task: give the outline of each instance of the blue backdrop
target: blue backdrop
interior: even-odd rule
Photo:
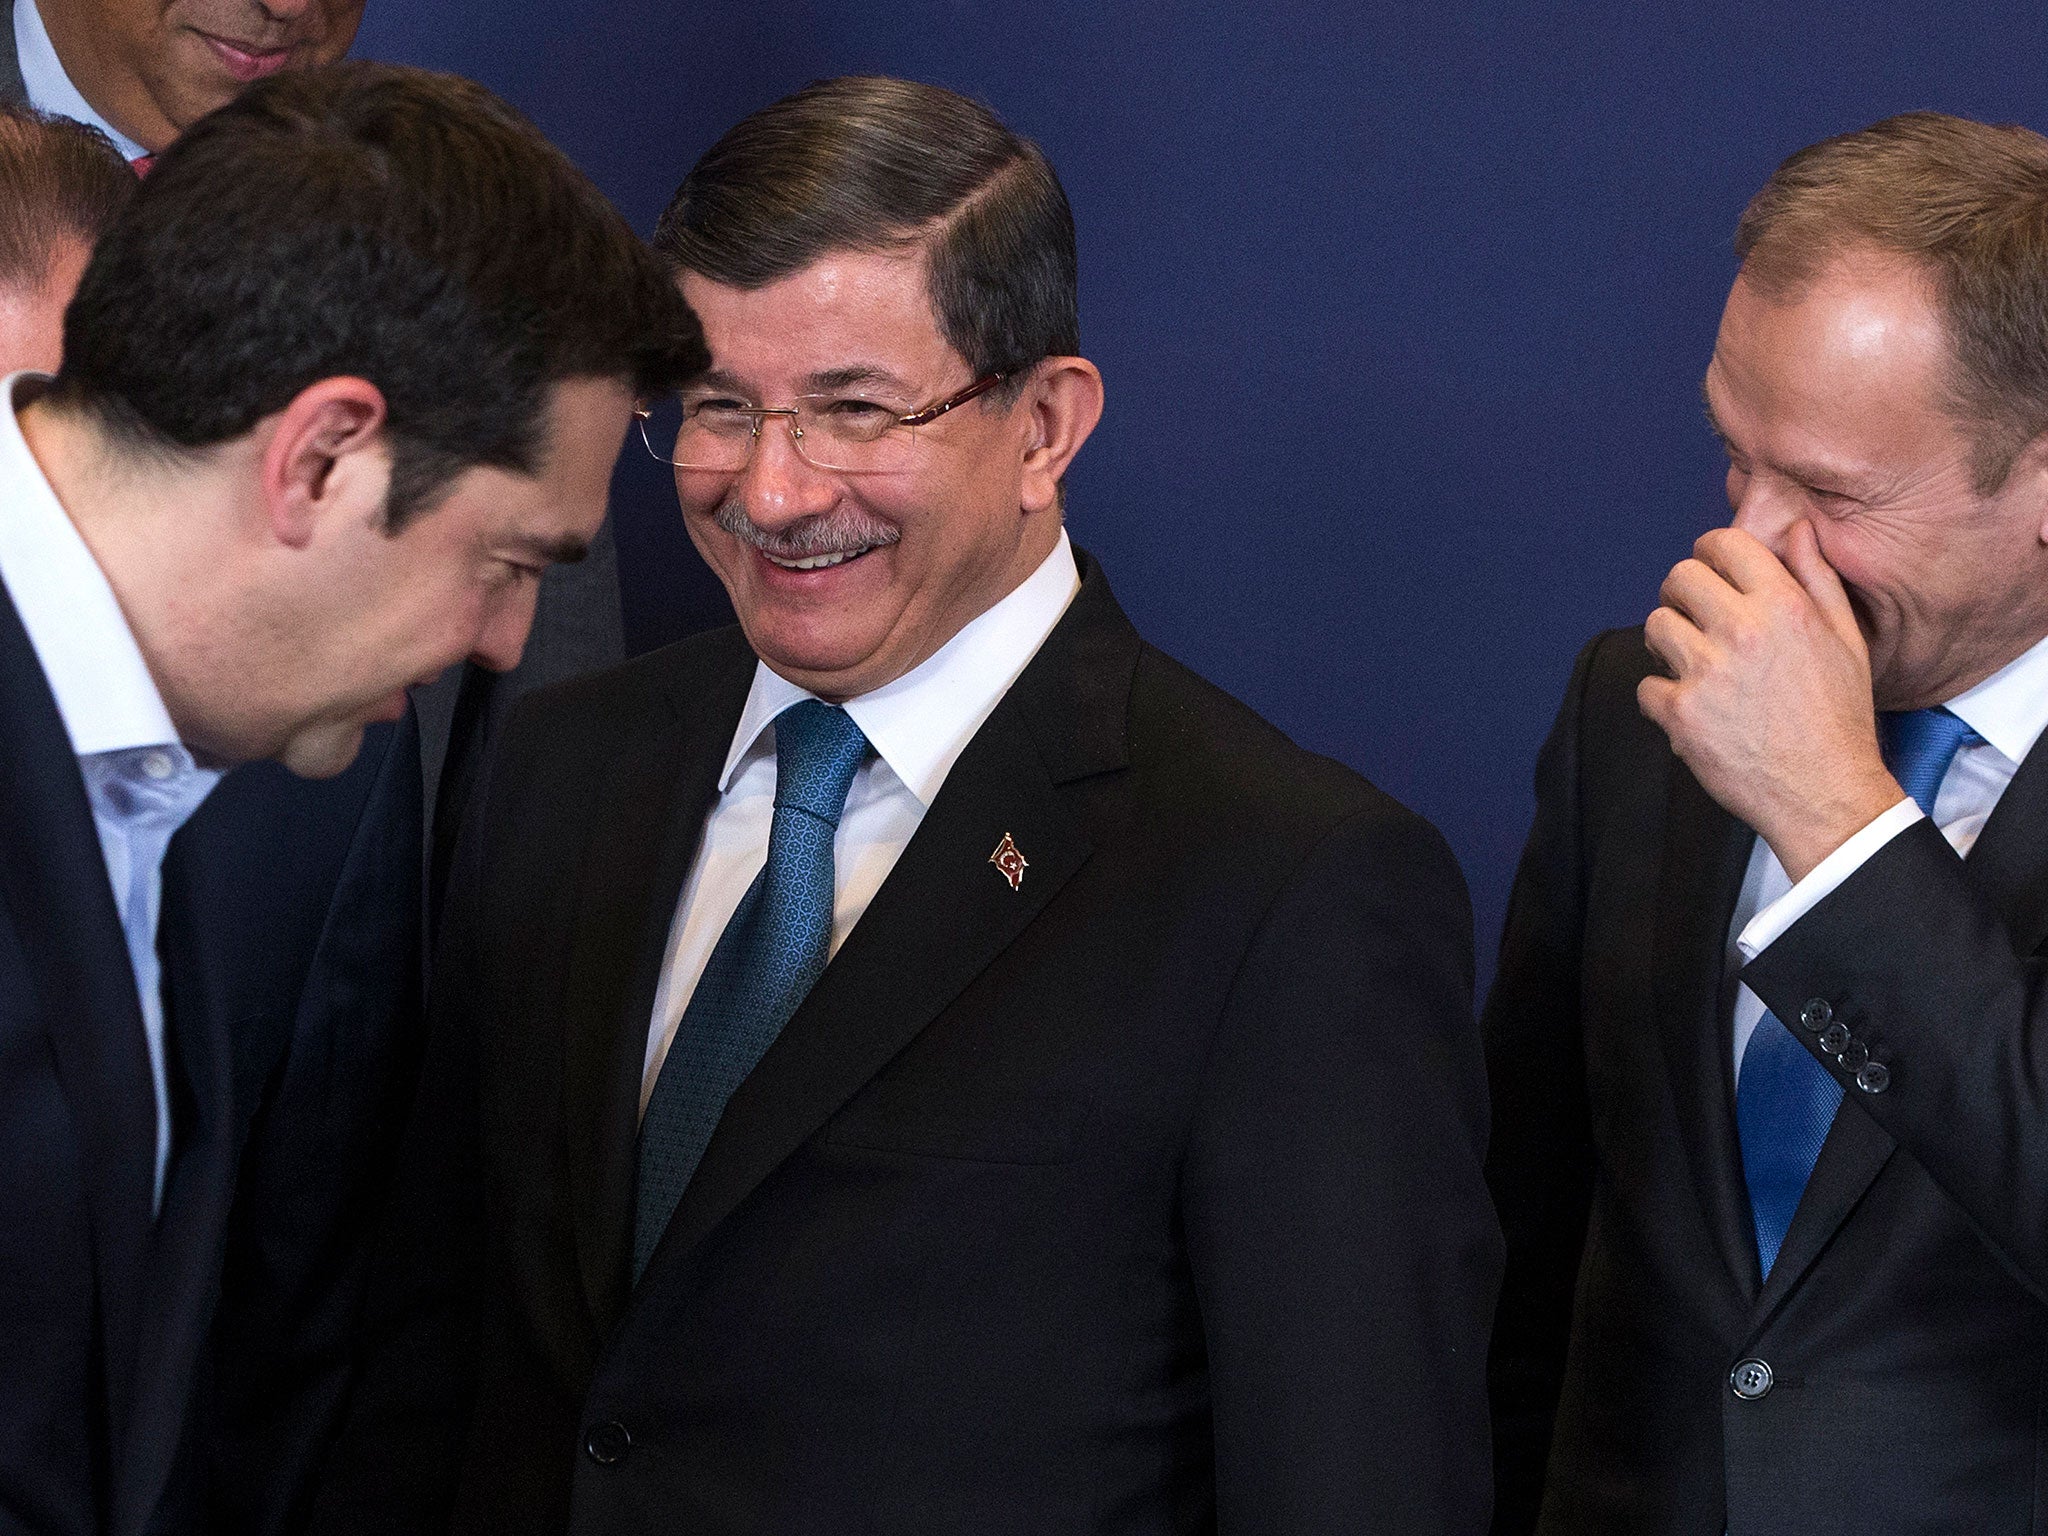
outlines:
[[[2048,127],[2048,8],[2034,3],[1713,5],[1189,6],[1070,0],[680,5],[673,0],[479,0],[431,5],[372,0],[356,53],[461,71],[507,94],[575,157],[645,232],[691,161],[735,119],[815,77],[855,71],[906,74],[978,95],[1048,150],[1080,223],[1084,348],[1107,376],[1109,410],[1071,478],[1070,521],[1148,637],[1254,705],[1303,743],[1353,764],[1443,828],[1471,880],[1485,973],[1531,806],[1529,770],[1578,646],[1598,628],[1640,621],[1664,572],[1725,509],[1698,388],[1733,265],[1728,239],[1741,204],[1783,156],[1808,141],[1917,106]],[[660,467],[627,456],[616,489],[631,642],[644,649],[718,618],[723,604],[687,545]]]

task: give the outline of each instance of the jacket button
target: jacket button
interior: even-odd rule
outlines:
[[[1851,1034],[1847,1027],[1837,1022],[1829,1025],[1820,1035],[1819,1044],[1822,1050],[1832,1056],[1839,1056],[1851,1041]]]
[[[1824,999],[1816,998],[1806,1002],[1801,1009],[1799,1017],[1801,1024],[1810,1032],[1818,1032],[1826,1028],[1833,1020],[1833,1011],[1830,1004]]]
[[[1855,1076],[1856,1087],[1868,1094],[1881,1094],[1888,1088],[1890,1079],[1888,1068],[1881,1062],[1871,1061],[1859,1069]]]
[[[1869,1053],[1867,1047],[1861,1042],[1852,1039],[1841,1052],[1840,1063],[1844,1069],[1853,1072],[1859,1072],[1869,1062]]]
[[[632,1444],[631,1436],[624,1425],[616,1421],[607,1421],[590,1428],[586,1438],[586,1451],[592,1461],[603,1466],[615,1465],[629,1454]]]
[[[1730,1374],[1730,1383],[1735,1396],[1746,1401],[1753,1401],[1763,1397],[1772,1389],[1774,1378],[1771,1367],[1761,1359],[1751,1358],[1738,1362]]]

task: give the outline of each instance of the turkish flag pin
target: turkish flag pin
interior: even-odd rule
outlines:
[[[1008,882],[1013,891],[1020,890],[1024,872],[1028,863],[1010,834],[1006,832],[989,859]]]

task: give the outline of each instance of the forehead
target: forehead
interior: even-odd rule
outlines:
[[[702,321],[714,369],[750,382],[788,388],[810,375],[867,366],[919,385],[933,383],[964,365],[941,333],[930,299],[922,251],[830,253],[800,271],[757,288],[741,289],[688,272],[682,279],[683,293]]]
[[[1960,431],[1941,403],[1952,353],[1926,281],[1905,261],[1873,253],[1851,254],[1834,260],[1794,292],[1767,291],[1738,275],[1724,311],[1706,381],[1707,400],[1720,429],[1755,452],[1804,451],[1829,446],[1923,450],[1955,439]]]

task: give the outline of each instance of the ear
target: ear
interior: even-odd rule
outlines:
[[[310,543],[319,527],[337,513],[353,513],[357,507],[381,508],[388,492],[389,464],[381,433],[388,414],[385,399],[374,384],[357,377],[334,377],[309,385],[258,429],[270,433],[261,450],[261,493],[271,532],[282,544],[299,549]]]
[[[1070,464],[1099,421],[1105,404],[1101,372],[1090,362],[1080,357],[1051,357],[1038,364],[1018,404],[1028,413],[1029,429],[1022,466],[1021,506],[1029,514],[1059,506],[1061,481]]]

